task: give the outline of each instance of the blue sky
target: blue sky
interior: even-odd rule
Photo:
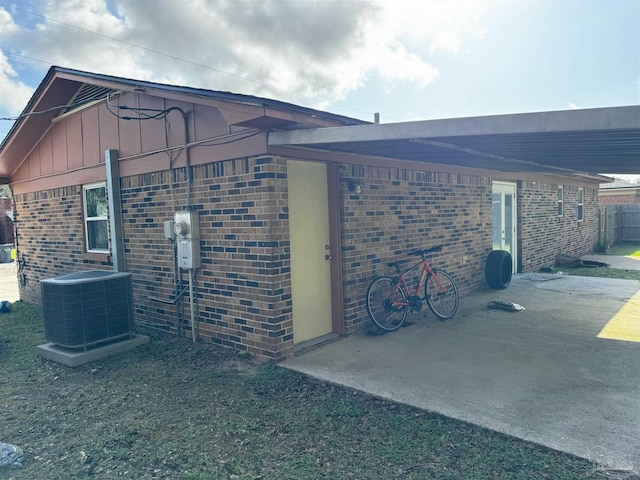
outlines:
[[[640,104],[640,0],[530,0],[516,1],[432,0],[71,0],[0,0],[0,117],[18,116],[51,64],[67,67],[141,79],[270,97],[368,120],[378,111],[383,122]],[[5,136],[12,122],[0,119],[0,139]]]

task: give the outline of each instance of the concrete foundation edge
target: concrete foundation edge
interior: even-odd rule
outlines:
[[[129,351],[150,341],[148,336],[135,334],[129,339],[124,340],[91,349],[86,351],[82,350],[75,350],[59,346],[53,343],[42,344],[37,347],[38,354],[43,358],[72,367],[76,367],[82,365],[113,355]]]

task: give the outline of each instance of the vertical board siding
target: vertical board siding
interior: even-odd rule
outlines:
[[[63,172],[69,170],[68,163],[67,136],[66,125],[68,119],[54,124],[53,125],[50,131],[52,147],[53,161],[53,169],[55,173]]]
[[[87,166],[99,164],[104,154],[104,151],[101,152],[99,148],[99,129],[98,108],[93,108],[82,111],[81,115],[82,119],[82,134],[81,138],[82,146],[82,153],[83,165]]]
[[[83,140],[82,115],[75,115],[70,117],[66,121],[66,141],[67,163],[67,169],[72,170],[80,168],[84,166],[83,159],[83,150],[81,147],[83,144]]]

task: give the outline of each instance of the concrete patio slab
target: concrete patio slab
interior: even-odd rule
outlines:
[[[370,336],[362,331],[284,362],[279,365],[331,382],[469,422],[579,456],[610,467],[638,471],[640,466],[640,342],[598,338],[598,334],[640,289],[640,282],[547,274],[515,275],[507,290],[482,290],[462,298],[459,311],[453,319],[442,323],[425,311],[413,315],[420,320],[411,326],[383,336]],[[487,304],[493,300],[518,303],[527,310],[515,312],[488,309]],[[640,311],[637,315],[640,330]]]

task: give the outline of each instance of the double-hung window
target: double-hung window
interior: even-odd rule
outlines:
[[[87,252],[104,253],[109,253],[108,222],[108,205],[106,195],[106,184],[103,182],[84,186],[83,188],[84,214],[86,245]]]
[[[564,213],[564,187],[562,186],[558,186],[557,193],[557,212],[559,217],[562,217]]]
[[[582,188],[578,188],[577,197],[577,219],[579,222],[584,220],[584,189]]]

